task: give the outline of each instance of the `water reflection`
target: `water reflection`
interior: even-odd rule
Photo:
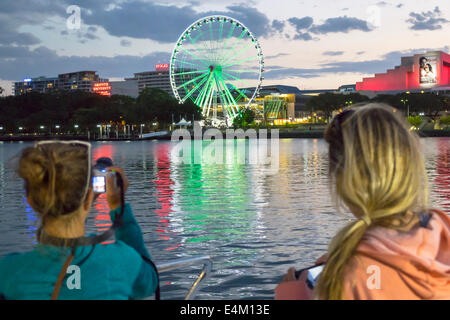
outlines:
[[[155,148],[154,154],[156,165],[156,179],[153,180],[156,186],[156,198],[160,207],[155,210],[155,212],[158,217],[158,223],[155,231],[158,233],[158,240],[166,240],[169,245],[163,249],[166,251],[171,251],[180,247],[182,243],[173,243],[173,240],[178,241],[177,233],[173,231],[173,224],[176,224],[176,219],[170,215],[173,211],[173,195],[174,191],[172,188],[174,182],[171,178],[170,144],[157,144]]]
[[[448,139],[439,139],[437,142],[437,148],[438,152],[436,164],[436,171],[437,175],[434,181],[435,188],[437,193],[439,197],[439,202],[442,208],[443,209],[448,212],[450,211],[450,145]]]
[[[279,169],[275,173],[267,169],[271,165],[240,163],[236,160],[243,155],[236,153],[224,155],[229,162],[221,164],[211,164],[204,162],[196,164],[181,164],[173,155],[174,143],[150,141],[93,143],[93,158],[111,157],[116,164],[123,167],[130,181],[127,199],[132,205],[135,216],[142,229],[145,243],[155,261],[162,262],[182,257],[204,255],[212,255],[214,262],[214,273],[197,297],[201,299],[269,299],[273,297],[273,289],[288,267],[294,265],[299,268],[309,265],[324,252],[330,239],[351,217],[345,214],[337,214],[329,194],[327,171],[328,162],[327,145],[323,140],[301,139],[285,139],[280,141]],[[12,168],[6,162],[28,144],[0,143],[0,255],[13,251],[25,251],[30,249],[35,241],[37,217],[25,201],[22,182],[14,176]],[[438,139],[422,139],[431,193],[431,205],[450,212],[450,138]],[[162,297],[166,299],[182,297],[191,283],[193,274],[199,271],[198,267],[163,275]],[[96,199],[86,227],[89,233],[100,233],[111,226],[105,194]]]

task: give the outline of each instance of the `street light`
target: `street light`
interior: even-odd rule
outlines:
[[[404,105],[405,108],[405,105],[408,101],[408,99],[401,99],[401,101]],[[407,113],[407,117],[409,117],[409,105],[408,103]]]
[[[80,126],[75,124],[74,127],[76,129],[80,128],[78,127]]]

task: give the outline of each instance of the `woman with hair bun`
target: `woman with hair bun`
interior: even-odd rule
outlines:
[[[299,277],[295,277],[295,269],[291,267],[275,291],[275,299],[450,299],[450,219],[445,212],[429,208],[427,180],[417,135],[411,131],[404,121],[389,106],[370,104],[362,107],[346,110],[335,117],[325,132],[325,139],[329,145],[329,172],[331,188],[338,207],[346,207],[356,219],[338,232],[329,245],[328,252],[319,262],[326,262],[313,290],[307,285],[307,272],[302,272]]]
[[[92,184],[90,144],[76,141],[66,142],[39,142],[33,147],[25,148],[21,153],[17,168],[18,175],[23,179],[28,204],[38,213],[41,219],[41,225],[38,232],[38,245],[30,252],[9,254],[0,259],[0,293],[6,299],[25,299],[29,300],[62,299],[80,300],[97,299],[119,299],[142,298],[152,295],[157,287],[158,280],[155,267],[148,263],[150,256],[144,245],[141,230],[133,216],[130,205],[122,203],[121,192],[125,193],[128,186],[128,182],[121,168],[113,167],[107,169],[121,177],[123,191],[117,186],[111,173],[106,176],[107,196],[111,219],[116,229],[109,229],[116,239],[115,243],[101,244],[105,239],[100,237],[85,237],[85,222],[94,199]]]

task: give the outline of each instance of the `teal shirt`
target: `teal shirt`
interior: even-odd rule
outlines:
[[[151,296],[157,288],[157,276],[153,267],[142,259],[141,255],[150,259],[150,256],[144,245],[141,229],[134,218],[130,205],[126,204],[124,209],[123,224],[116,232],[116,243],[76,247],[74,258],[70,265],[79,267],[78,271],[74,270],[66,274],[60,290],[59,299],[81,300],[100,299],[137,299]],[[24,253],[11,253],[0,259],[0,293],[7,299],[48,300],[51,296],[56,281],[64,263],[70,254],[71,249],[39,244],[32,251]],[[119,208],[110,212],[112,222],[120,211]],[[76,282],[76,274],[79,274],[79,282]],[[78,289],[76,283],[80,285]]]

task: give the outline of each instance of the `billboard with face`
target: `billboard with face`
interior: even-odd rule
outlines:
[[[422,86],[428,86],[433,85],[437,83],[437,56],[422,56],[419,60],[420,68],[419,75],[420,79],[419,81]]]

